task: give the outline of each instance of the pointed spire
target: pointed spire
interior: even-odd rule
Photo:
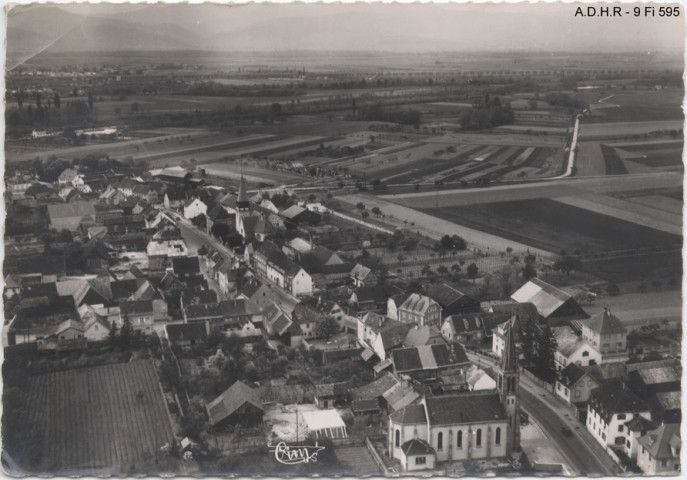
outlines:
[[[245,180],[243,175],[242,173],[240,180],[238,194],[238,202],[248,202],[248,199],[246,189]]]
[[[501,370],[504,372],[513,371],[517,371],[517,355],[513,332],[513,322],[510,322],[506,335],[504,348],[500,364]]]

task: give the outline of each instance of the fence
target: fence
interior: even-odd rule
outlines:
[[[533,373],[526,369],[521,367],[521,372],[539,386],[545,390],[549,393],[554,394],[555,390],[554,385],[547,382],[534,375]]]

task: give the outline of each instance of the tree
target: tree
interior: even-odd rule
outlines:
[[[339,331],[339,327],[337,322],[335,318],[328,315],[325,319],[317,323],[315,330],[316,337],[324,338],[326,342],[335,334]]]
[[[361,215],[362,215],[363,218],[368,218],[369,216],[369,212],[365,211],[363,211]]]
[[[458,264],[454,264],[452,265],[451,266],[451,272],[458,274],[461,270],[461,266]]]
[[[61,100],[60,95],[56,92],[54,95],[53,99],[53,103],[56,109],[59,110],[61,105]]]
[[[365,208],[365,204],[362,202],[360,202],[356,204],[356,208],[360,210],[364,210]]]
[[[448,268],[446,266],[442,265],[437,268],[437,272],[441,275],[447,275],[449,272]]]
[[[381,213],[381,212],[380,208],[375,206],[375,207],[372,208],[371,211],[373,214],[380,215]]]
[[[198,250],[197,254],[201,256],[205,256],[208,254],[208,250],[206,246],[204,245],[202,245]]]
[[[522,350],[524,354],[526,365],[532,365],[535,358],[535,353],[538,341],[539,330],[534,321],[530,319],[528,319],[525,324],[523,329]]]
[[[128,347],[132,343],[134,335],[134,331],[129,318],[125,316],[119,335],[119,340],[120,344],[124,347]]]
[[[473,280],[473,285],[475,282],[475,280],[478,274],[478,267],[474,262],[467,266],[467,273],[469,277]]]
[[[87,99],[88,104],[88,108],[91,113],[93,111],[94,99],[93,93],[90,91],[89,91]]]
[[[562,256],[555,262],[553,266],[554,270],[559,271],[564,271],[568,277],[571,271],[579,271],[582,267],[582,263],[579,257],[568,255],[562,252]]]
[[[526,263],[524,267],[522,269],[523,276],[525,280],[529,280],[532,278],[537,276],[537,272],[535,268],[532,263]]]
[[[549,382],[553,382],[556,377],[555,358],[555,354],[557,350],[557,342],[550,328],[546,327],[539,337],[537,348],[537,356],[536,361],[539,368],[540,368],[543,379]]]
[[[113,345],[116,343],[117,339],[117,328],[116,324],[113,319],[111,323],[111,325],[108,337],[110,344]]]

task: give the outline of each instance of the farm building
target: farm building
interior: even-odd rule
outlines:
[[[178,345],[182,347],[189,347],[204,341],[207,337],[207,324],[203,322],[197,322],[199,323],[177,324],[169,324],[165,325],[165,334],[171,345]]]
[[[263,420],[264,410],[259,398],[259,392],[240,381],[236,381],[234,384],[217,398],[207,405],[207,410],[210,424],[216,428],[220,428],[225,425],[235,425],[250,426],[261,424]]]
[[[599,313],[583,323],[582,330],[582,334],[584,341],[592,346],[602,354],[602,363],[626,362],[629,358],[627,343],[627,329],[619,319],[606,308],[603,312]]]
[[[480,301],[468,296],[449,285],[445,283],[428,284],[425,288],[426,294],[440,305],[442,309],[442,314],[446,316],[471,312],[480,312]]]
[[[302,413],[304,419],[309,432],[315,435],[315,438],[346,438],[347,435],[345,423],[337,411],[333,409],[328,410],[306,411]]]
[[[465,371],[470,363],[464,350],[460,344],[442,345],[429,345],[397,349],[391,351],[394,373],[400,375],[408,375],[417,380],[424,380],[437,377],[443,374],[457,374]]]
[[[556,320],[588,318],[588,316],[571,295],[535,277],[529,281],[514,293],[510,297],[518,303],[530,302],[535,306],[539,314],[547,320],[552,319]]]
[[[74,203],[62,204],[48,205],[48,212],[50,219],[50,228],[60,231],[64,229],[72,231],[78,230],[81,226],[88,227],[92,226],[96,224],[96,214],[94,204],[89,202],[72,202]]]
[[[360,264],[356,264],[354,268],[350,272],[350,277],[355,287],[361,287],[366,285],[374,285],[378,282],[376,276],[371,269]]]

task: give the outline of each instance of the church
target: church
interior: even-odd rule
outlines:
[[[440,396],[424,395],[419,401],[393,413],[389,416],[388,449],[389,455],[400,462],[404,471],[432,469],[442,462],[498,458],[503,458],[520,449],[519,373],[517,363],[517,355],[512,335],[508,332],[504,348],[504,353],[496,370],[496,391],[469,392]]]

